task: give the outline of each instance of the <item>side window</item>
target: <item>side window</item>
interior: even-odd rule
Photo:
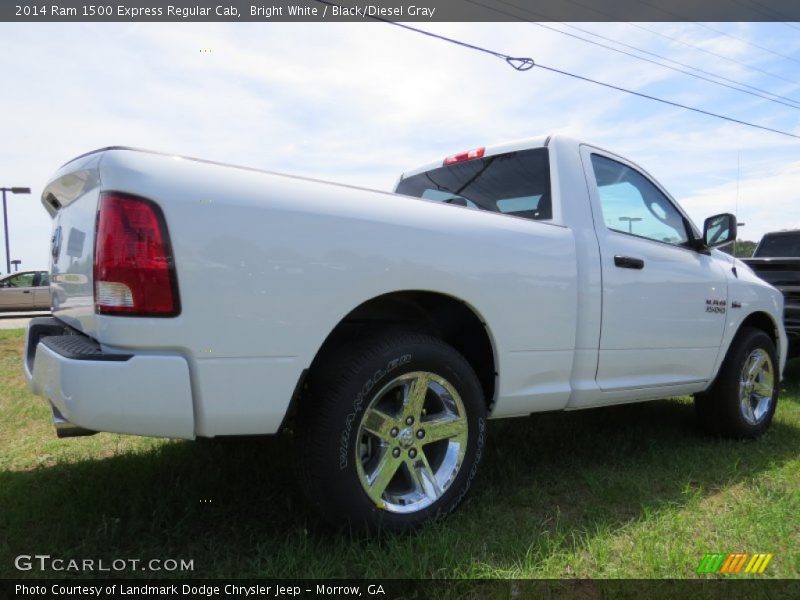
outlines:
[[[451,204],[459,206],[465,206],[476,209],[479,208],[475,203],[467,199],[449,192],[435,189],[426,189],[422,194],[421,198],[429,200]]]
[[[496,203],[499,212],[507,214],[513,214],[518,213],[522,215],[537,215],[539,210],[543,195],[539,194],[540,195],[525,196],[513,198],[499,199]]]
[[[593,154],[591,158],[599,195],[605,226],[612,230],[675,245],[682,245],[688,241],[686,225],[682,216],[663,193],[641,173],[618,162],[605,157]]]
[[[33,285],[34,273],[21,273],[10,278],[6,280],[8,287],[16,288],[23,287],[32,287]]]
[[[40,286],[45,287],[49,286],[50,283],[49,278],[49,273],[45,271],[39,273],[40,277],[37,285]]]

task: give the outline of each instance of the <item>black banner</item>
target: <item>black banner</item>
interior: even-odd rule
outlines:
[[[589,22],[634,21],[647,22],[714,21],[719,22],[752,21],[800,21],[800,3],[795,0],[465,0],[204,0],[175,0],[165,3],[158,0],[82,0],[4,0],[0,5],[0,21],[17,22],[166,22],[262,22],[273,21],[318,22],[325,21],[342,22],[370,21],[378,18],[396,21],[423,22],[513,22],[518,20]]]
[[[42,598],[77,599],[136,599],[183,600],[187,598],[266,599],[373,598],[379,600],[438,598],[504,600],[532,598],[615,598],[647,599],[700,598],[800,598],[800,580],[780,580],[699,578],[687,580],[385,580],[177,580],[173,579],[153,580],[78,579],[0,580],[0,598],[17,600]]]

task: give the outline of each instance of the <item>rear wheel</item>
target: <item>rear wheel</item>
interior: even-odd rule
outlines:
[[[298,414],[296,452],[303,491],[309,503],[329,522],[359,530],[400,530],[451,512],[465,496],[475,476],[485,441],[485,404],[482,389],[472,368],[456,350],[435,337],[419,333],[388,333],[325,359],[312,375]]]
[[[737,335],[714,383],[708,391],[695,395],[695,403],[700,423],[708,432],[735,438],[756,438],[769,427],[776,408],[779,391],[779,381],[778,364],[775,346],[771,338],[760,329],[743,328]]]

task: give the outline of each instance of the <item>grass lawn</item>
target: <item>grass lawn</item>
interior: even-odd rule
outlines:
[[[800,364],[790,365],[777,415],[769,432],[756,442],[732,442],[704,437],[697,430],[690,398],[577,412],[490,422],[488,452],[475,490],[455,515],[418,533],[375,540],[355,539],[329,531],[304,509],[294,489],[286,438],[188,442],[100,434],[89,438],[56,439],[45,400],[30,395],[21,374],[22,331],[0,331],[0,577],[19,577],[12,563],[16,555],[42,553],[67,558],[193,558],[195,577],[527,578],[531,577],[692,578],[705,552],[769,552],[775,555],[762,577],[799,578],[800,568]]]

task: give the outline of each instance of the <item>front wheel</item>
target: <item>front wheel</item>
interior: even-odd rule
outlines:
[[[309,386],[300,406],[297,423],[296,452],[303,491],[308,501],[327,521],[357,530],[401,530],[453,511],[473,483],[485,442],[485,403],[482,388],[470,364],[454,349],[435,337],[419,333],[386,333],[333,356],[329,354],[310,376]]]
[[[705,393],[695,395],[695,403],[700,423],[708,432],[734,438],[756,438],[769,427],[777,405],[779,390],[778,362],[774,343],[766,333],[759,329],[744,327],[737,335],[714,383]]]

